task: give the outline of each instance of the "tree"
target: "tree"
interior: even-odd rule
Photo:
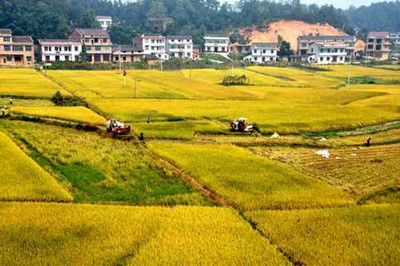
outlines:
[[[280,57],[284,57],[293,55],[295,53],[291,50],[291,46],[289,42],[282,40],[280,45],[279,47],[278,56]]]

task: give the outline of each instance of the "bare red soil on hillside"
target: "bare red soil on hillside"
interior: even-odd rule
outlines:
[[[280,36],[286,41],[290,42],[292,50],[297,50],[297,39],[299,36],[312,34],[315,35],[332,35],[336,36],[347,35],[347,34],[340,30],[335,28],[328,24],[310,24],[305,22],[299,21],[280,21],[268,24],[265,24],[265,28],[261,29],[255,26],[240,29],[240,33],[250,40],[252,42],[278,42],[278,36]]]

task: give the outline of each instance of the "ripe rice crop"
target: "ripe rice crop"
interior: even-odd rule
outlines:
[[[390,78],[399,79],[400,77],[400,73],[392,70],[388,70],[370,67],[356,66],[352,65],[350,70],[351,72],[350,73],[352,77],[359,77],[382,78]],[[347,78],[349,74],[349,66],[347,65],[335,65],[331,66],[325,67],[331,71],[325,71],[319,73],[329,76],[343,78]]]
[[[51,118],[85,123],[99,125],[104,125],[106,121],[104,118],[85,107],[80,106],[74,107],[56,107],[12,107],[11,112],[16,114],[20,114],[38,117]]]
[[[154,121],[189,120],[198,120],[211,119],[220,121],[228,125],[230,121],[240,117],[247,117],[249,121],[257,123],[263,132],[268,134],[275,131],[288,134],[315,131],[320,131],[339,130],[356,128],[373,124],[377,124],[400,119],[400,112],[393,108],[388,109],[371,107],[367,105],[311,104],[295,104],[296,99],[288,98],[286,102],[264,101],[229,101],[207,100],[144,100],[120,99],[98,100],[91,102],[99,109],[122,120],[132,122],[140,122],[145,121],[149,116]]]
[[[289,167],[262,158],[243,149],[228,145],[212,145],[208,144],[200,145],[189,144],[155,143],[148,143],[149,148],[175,163],[205,185],[228,199],[237,207],[243,210],[268,209],[288,209],[314,207],[342,205],[351,202],[350,198],[344,193],[317,180],[313,179],[293,170]]]
[[[8,137],[4,133],[0,132],[0,183],[0,200],[32,200],[55,201],[68,201],[72,200],[71,195],[67,192],[57,183],[55,179],[41,168],[30,158]]]
[[[71,96],[69,93],[50,81],[34,70],[28,69],[0,69],[0,95],[13,96],[27,97],[50,98],[59,90],[63,95],[67,96]]]
[[[260,211],[244,213],[247,217],[251,218],[273,243],[277,243],[287,255],[306,265],[397,265],[400,260],[399,238],[400,240],[399,221],[400,205],[371,205],[369,206],[353,206],[341,208],[314,210],[280,211]]]
[[[211,121],[179,121],[175,122],[152,122],[149,124],[145,122],[132,124],[133,129],[138,135],[143,133],[145,138],[158,139],[173,139],[190,140],[194,138],[197,134],[221,134],[226,133],[228,129],[227,125],[223,126]]]
[[[179,179],[166,174],[163,170],[157,167],[152,159],[142,154],[136,145],[129,142],[116,140],[109,138],[104,138],[94,133],[79,131],[73,129],[34,123],[17,121],[4,121],[3,126],[5,128],[23,142],[28,144],[31,156],[55,174],[65,185],[69,186],[75,200],[81,202],[119,202],[125,204],[156,205],[173,205],[177,204],[196,205],[209,205],[210,203],[197,192],[188,187]]]
[[[320,155],[315,154],[316,149],[302,148],[275,148],[271,149],[265,148],[258,148],[257,150],[268,158],[283,161],[307,174],[324,180],[328,183],[333,185],[359,197],[363,196],[388,187],[392,187],[400,184],[400,178],[399,174],[400,168],[400,144],[393,144],[395,145],[375,146],[367,148],[350,147],[346,148],[328,149],[331,155],[329,159],[322,158]]]
[[[186,207],[167,208],[159,207],[132,207],[60,204],[16,203],[0,203],[0,215],[8,219],[0,219],[0,265],[192,265],[196,264],[213,265],[289,265],[289,262],[284,259],[268,241],[255,231],[232,209],[224,208]]]
[[[247,68],[250,70],[255,71],[258,73],[262,73],[266,75],[274,76],[279,77],[290,80],[299,87],[305,87],[322,89],[325,88],[337,88],[346,84],[341,80],[320,75],[318,75],[315,73],[288,67],[269,67],[253,66]]]

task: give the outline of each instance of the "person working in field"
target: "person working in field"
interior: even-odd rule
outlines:
[[[9,100],[9,104],[12,105],[13,103],[13,99],[11,97]]]
[[[1,110],[2,116],[5,116],[6,115],[6,111],[3,107]]]

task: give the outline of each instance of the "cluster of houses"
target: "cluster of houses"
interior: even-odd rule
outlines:
[[[37,49],[38,61],[45,63],[50,63],[59,61],[72,62],[83,60],[94,63],[102,63],[115,62],[119,63],[136,62],[147,59],[155,61],[168,60],[173,58],[199,60],[201,54],[217,54],[227,57],[231,55],[241,55],[244,60],[262,64],[278,62],[278,43],[262,42],[254,42],[247,44],[231,43],[228,35],[205,35],[203,46],[194,45],[191,36],[185,35],[141,35],[134,38],[131,45],[114,45],[107,30],[112,24],[112,17],[98,16],[96,18],[101,27],[88,29],[76,28],[70,35],[68,39],[39,39],[35,50],[34,40],[29,36],[14,36],[10,29],[0,29],[0,65],[35,65],[35,51]],[[394,34],[387,32],[370,32],[366,44],[360,47],[356,45],[357,41],[355,36],[334,36],[310,35],[298,37],[297,48],[297,54],[286,59],[293,62],[313,64],[344,64],[347,58],[355,58],[361,55],[380,60],[386,60],[390,58],[390,52],[392,45],[400,45],[400,33]]]

